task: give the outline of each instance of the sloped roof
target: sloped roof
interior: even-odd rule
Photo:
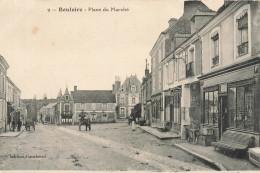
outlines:
[[[115,95],[112,92],[112,90],[77,90],[75,91],[71,91],[71,95],[73,96],[75,104],[76,103],[116,103]]]
[[[131,76],[126,78],[124,82],[117,92],[122,92],[122,90],[123,88],[123,92],[127,92],[130,91],[130,87],[133,85],[137,86],[136,87],[136,92],[140,92],[139,89],[141,85],[141,83],[137,77],[136,75],[131,75]]]
[[[44,106],[44,108],[50,108],[54,107],[57,103],[57,102],[53,103],[49,103],[48,105]]]

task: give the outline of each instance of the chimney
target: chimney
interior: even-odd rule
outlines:
[[[178,20],[176,18],[172,18],[168,21],[169,27]]]
[[[115,88],[115,84],[113,84],[112,87],[112,92],[114,92]]]
[[[114,86],[115,84],[114,88],[114,92],[117,92],[121,85],[120,77],[118,76],[116,76],[115,78],[115,82]]]
[[[77,91],[77,86],[74,86],[74,91]]]
[[[146,63],[145,76],[146,78],[149,74],[149,69],[148,68],[149,64],[147,64],[147,60],[146,58]]]

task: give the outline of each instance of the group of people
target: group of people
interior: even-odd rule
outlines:
[[[9,130],[11,131],[15,131],[15,130],[17,126],[17,131],[21,131],[22,121],[20,120],[20,116],[16,113],[18,112],[14,110],[10,113],[10,117],[8,118],[10,118],[8,122],[9,126]]]

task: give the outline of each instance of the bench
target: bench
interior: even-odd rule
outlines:
[[[237,154],[234,156],[238,156],[236,155],[241,152],[245,152],[249,149],[248,148],[254,147],[254,142],[255,138],[251,135],[241,133],[233,131],[227,131],[223,133],[223,134],[220,141],[216,142],[212,142],[211,144],[214,148],[215,151],[217,147],[218,148],[227,151],[231,151],[235,153]]]

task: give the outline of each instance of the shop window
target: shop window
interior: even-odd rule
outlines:
[[[242,86],[229,88],[228,93],[228,100],[229,120],[229,127],[233,127],[238,129],[249,130],[254,130],[254,102],[253,85],[245,85],[247,86]]]
[[[204,95],[204,123],[206,124],[217,125],[218,123],[218,91],[212,91],[208,92],[205,92]]]

